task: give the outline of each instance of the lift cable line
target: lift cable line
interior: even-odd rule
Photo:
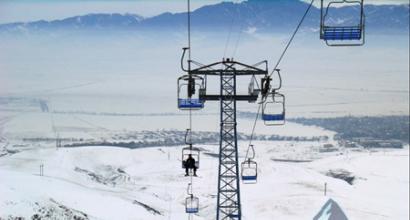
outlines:
[[[197,155],[195,163],[193,166],[196,167],[194,171],[194,175],[196,175],[196,168],[199,168],[199,151],[194,150],[193,146],[192,137],[192,131],[193,127],[192,118],[192,109],[190,105],[188,109],[189,111],[189,127],[186,132],[185,139],[185,143],[189,147],[183,149],[182,158],[182,167],[186,169],[187,171],[186,175],[190,174],[187,167],[188,166],[187,162],[194,157],[191,156]],[[195,80],[190,73],[191,71],[192,50],[191,45],[191,5],[190,0],[187,0],[187,24],[188,48],[184,48],[184,54],[187,49],[188,51],[188,77],[183,80],[187,80],[187,87],[188,93],[192,93],[192,91],[196,86],[191,84]],[[185,201],[186,213],[188,213],[188,220],[194,219],[192,215],[198,212],[199,206],[199,199],[193,195],[193,177],[191,174],[190,177],[187,192],[188,196]],[[181,59],[181,66],[184,71],[183,63],[183,59]],[[178,84],[178,92],[180,88]],[[184,153],[185,150],[189,153]],[[189,105],[189,103],[185,103]]]
[[[262,106],[262,104],[258,104],[258,108],[255,120],[254,119],[253,127],[252,129],[250,138],[248,148],[246,153],[246,157],[245,158],[249,157],[248,156],[249,151],[251,146],[252,146],[252,143],[255,132],[257,122],[259,118],[260,111]]]
[[[271,77],[276,70],[277,72],[277,69],[285,55],[292,42],[303,23],[313,5],[315,1],[316,0],[312,0],[299,23],[296,28],[287,44],[280,57],[272,71],[270,75]],[[252,141],[254,134],[256,126],[257,121],[259,117],[259,113],[260,111],[261,105],[260,105],[257,112],[253,127],[250,139],[248,150],[249,152],[249,149],[252,145]],[[280,72],[278,72],[279,79],[280,83],[282,81],[281,78]],[[279,90],[281,86],[282,85],[280,85]],[[264,101],[263,99],[262,102]]]
[[[302,18],[296,28],[287,44],[282,53],[276,64],[273,69],[271,74],[269,75],[273,75],[274,71],[277,69],[285,55],[287,51],[294,39],[299,30],[308,14],[313,5],[315,1],[316,0],[311,0],[311,2],[307,9],[302,17]]]
[[[188,47],[189,51],[188,52],[188,57],[190,61],[191,59],[191,50],[192,52],[191,47],[191,7],[190,0],[187,0],[187,20],[188,36]],[[189,71],[190,69],[190,64],[188,61]]]
[[[229,30],[226,41],[224,51],[223,57],[226,57],[226,52],[227,54],[228,47],[230,43],[232,31],[234,24],[235,17],[233,15],[232,18]]]
[[[188,37],[188,59],[191,60],[192,53],[191,46],[191,9],[190,0],[188,0],[187,3],[187,7],[188,11],[187,16]],[[192,131],[192,110],[190,107],[189,112],[189,130]],[[192,63],[188,62],[188,72],[190,72],[191,68],[191,64]],[[192,132],[189,132],[190,136],[190,140],[192,140]],[[192,150],[192,145],[190,145],[190,146]],[[191,78],[188,79],[191,80]],[[192,185],[192,182],[191,183]]]
[[[312,0],[299,23],[296,28],[287,44],[282,53],[280,57],[272,71],[270,75],[271,77],[275,71],[276,71],[285,55],[292,42],[299,30],[308,14],[313,5],[315,1],[316,0]],[[249,150],[249,149],[252,145],[252,141],[254,134],[256,126],[257,121],[259,117],[259,115],[260,109],[262,104],[260,104],[258,108],[258,112],[257,112],[252,131],[249,143],[247,154],[248,154]],[[282,81],[281,78],[280,72],[278,72],[279,79],[280,83]],[[236,47],[238,46],[240,38],[239,37],[237,43]],[[261,103],[265,102],[264,101],[263,99]],[[236,54],[236,50],[235,48],[235,52]],[[280,89],[281,85],[279,88]]]
[[[223,57],[225,58],[227,54],[229,46],[232,40],[233,42],[234,40],[233,46],[233,50],[231,56],[231,58],[234,58],[236,54],[238,48],[242,33],[242,31],[244,23],[242,22],[240,23],[236,40],[234,39],[233,38],[234,28],[236,25],[238,20],[239,15],[236,16],[235,13],[232,13],[231,16],[232,17],[229,30],[226,41],[225,46]]]
[[[236,56],[237,50],[239,46],[239,42],[240,42],[242,36],[243,30],[242,31],[244,23],[241,23],[239,30],[238,36],[235,44],[234,49],[232,56],[234,58]]]

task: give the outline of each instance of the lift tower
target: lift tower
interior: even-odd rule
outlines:
[[[244,76],[268,75],[268,66],[267,61],[263,61],[255,65],[248,65],[225,58],[222,62],[218,62],[196,68],[189,71],[189,75],[198,76],[202,76],[206,79],[213,76],[220,78],[220,90],[219,94],[207,94],[205,89],[199,90],[199,100],[203,103],[207,101],[220,101],[220,139],[218,184],[217,207],[217,220],[241,220],[240,185],[238,156],[236,108],[237,101],[241,101],[256,102],[259,96],[260,90],[253,90],[246,94],[237,94],[237,77]],[[264,66],[260,69],[258,66]],[[190,59],[188,62],[191,63]]]

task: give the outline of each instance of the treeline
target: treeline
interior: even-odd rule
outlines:
[[[409,116],[394,116],[372,117],[361,117],[345,116],[347,117],[327,118],[301,118],[291,119],[290,121],[306,125],[312,125],[322,127],[326,129],[334,131],[338,133],[335,138],[351,140],[359,138],[369,138],[383,140],[399,140],[409,144],[410,133],[409,135],[410,126]]]
[[[113,135],[112,140],[96,141],[82,141],[62,144],[65,147],[98,146],[107,146],[131,148],[132,149],[136,148],[160,146],[176,146],[185,144],[185,140],[186,132],[177,130],[161,130],[159,131],[149,131],[131,132]],[[307,142],[312,141],[327,141],[330,137],[324,136],[307,137],[297,136],[264,135],[255,135],[253,140],[266,141],[303,141]],[[199,144],[214,144],[219,143],[220,136],[219,132],[192,132],[192,143]],[[250,135],[239,133],[238,138],[239,141],[245,141],[250,139]]]

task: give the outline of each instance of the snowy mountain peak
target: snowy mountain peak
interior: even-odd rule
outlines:
[[[298,23],[301,16],[309,5],[304,2],[296,0],[292,1],[284,0],[275,1],[257,0],[249,0],[240,3],[224,2],[218,4],[205,6],[198,9],[192,12],[192,23],[195,28],[214,31],[223,30],[229,28],[233,20],[237,24],[242,24],[245,30],[250,27],[255,28],[261,32],[275,32],[292,28]],[[0,32],[19,30],[23,28],[27,30],[75,30],[82,29],[86,30],[103,29],[140,30],[148,29],[153,30],[170,30],[177,31],[186,27],[186,13],[171,13],[167,12],[157,16],[146,18],[133,14],[121,14],[117,13],[107,14],[90,14],[58,20],[48,21],[43,20],[25,23],[13,23],[0,25]],[[381,30],[390,29],[401,31],[409,31],[409,4],[404,5],[365,5],[366,21],[368,30]],[[332,10],[336,14],[338,24],[349,23],[357,16],[357,10],[351,10],[353,6],[348,7],[336,8]],[[320,11],[318,8],[312,8],[309,15],[304,22],[304,27],[310,30],[317,27],[319,23]]]

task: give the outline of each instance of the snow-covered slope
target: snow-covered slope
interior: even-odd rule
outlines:
[[[186,219],[183,202],[186,195],[186,189],[189,179],[183,176],[183,171],[180,167],[180,147],[162,147],[131,150],[119,148],[94,147],[82,148],[46,148],[29,150],[0,158],[0,218],[23,216],[28,219],[35,215],[44,216],[49,215],[51,219],[83,219]],[[381,152],[358,152],[343,150],[333,153],[321,153],[311,149],[311,143],[266,142],[256,142],[260,177],[256,185],[242,185],[243,219],[312,219],[317,213],[329,197],[337,201],[350,219],[408,219],[409,193],[409,149]],[[194,219],[214,219],[216,203],[217,159],[205,153],[217,152],[217,145],[201,146],[204,150],[201,159],[201,167],[198,178],[194,178],[194,194],[200,198],[200,212]],[[312,158],[322,158],[309,163],[275,162],[274,158],[283,157],[274,149],[282,149],[280,153],[287,152],[291,155],[308,155]],[[344,169],[352,173],[356,178],[352,185],[342,180],[325,175],[328,170]],[[39,176],[39,166],[44,164],[44,176]],[[323,196],[325,183],[327,183],[327,196]],[[245,149],[246,143],[240,142],[241,148]]]

